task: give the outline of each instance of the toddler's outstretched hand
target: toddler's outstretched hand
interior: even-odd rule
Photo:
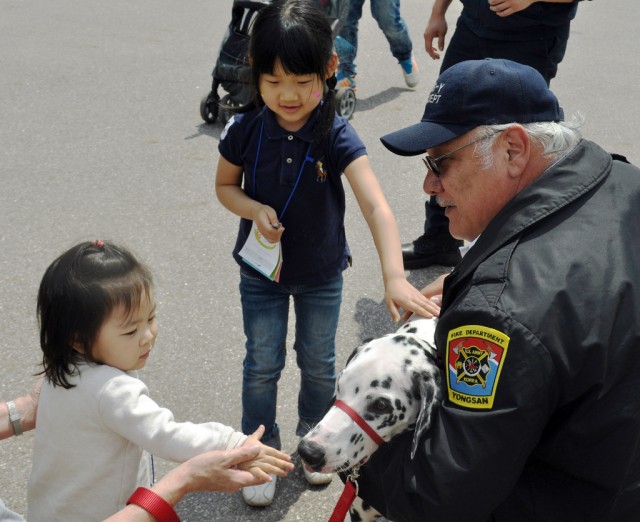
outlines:
[[[253,434],[249,435],[243,446],[250,447],[257,446],[260,448],[257,456],[251,460],[246,461],[238,464],[238,469],[251,472],[255,477],[264,481],[272,481],[268,474],[273,474],[283,477],[287,475],[289,471],[293,470],[294,466],[291,462],[291,457],[287,454],[258,442],[264,433],[265,428],[262,424]]]

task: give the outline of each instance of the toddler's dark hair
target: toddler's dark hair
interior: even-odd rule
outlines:
[[[126,315],[134,312],[139,306],[143,295],[150,299],[153,287],[152,277],[148,268],[137,260],[127,249],[108,242],[94,241],[80,243],[59,256],[47,269],[40,284],[37,302],[37,312],[40,330],[40,343],[43,353],[43,372],[54,386],[73,387],[67,378],[78,372],[77,364],[83,361],[97,362],[93,357],[91,349],[103,324],[115,308],[122,307]]]
[[[324,80],[328,65],[333,55],[333,45],[331,19],[311,0],[275,0],[270,5],[259,11],[252,26],[249,50],[251,61],[252,80],[255,86],[258,106],[264,105],[259,93],[260,74],[274,74],[276,62],[280,63],[285,72],[296,75],[315,74]],[[328,135],[332,127],[335,111],[334,103],[336,79],[335,75],[327,80],[328,91],[324,98],[319,121],[314,132],[314,148]]]

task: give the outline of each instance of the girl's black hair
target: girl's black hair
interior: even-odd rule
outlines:
[[[259,11],[252,26],[249,48],[252,78],[256,93],[256,103],[259,107],[264,105],[259,93],[259,83],[261,74],[274,74],[277,60],[286,73],[297,75],[317,75],[322,79],[326,78],[327,69],[334,52],[331,23],[331,19],[311,0],[276,0],[268,6]],[[336,79],[334,75],[326,81],[327,87],[322,106],[319,120],[314,131],[314,150],[331,130],[335,114],[334,102]]]
[[[103,324],[115,308],[121,306],[126,314],[132,313],[139,307],[143,294],[150,300],[153,284],[151,272],[126,249],[108,242],[94,241],[80,243],[59,256],[47,269],[40,284],[37,302],[37,312],[40,330],[40,342],[43,353],[43,372],[54,386],[73,387],[67,378],[77,373],[79,363],[85,361],[98,363],[92,356],[91,349]]]

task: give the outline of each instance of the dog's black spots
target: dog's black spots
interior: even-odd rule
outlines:
[[[381,386],[386,389],[390,389],[392,384],[393,380],[391,376],[388,376],[382,381]]]
[[[364,438],[362,432],[357,432],[359,433],[354,433],[350,438],[350,444],[353,446],[357,445],[358,443],[362,442],[363,438]]]
[[[395,425],[398,421],[398,417],[399,416],[391,414],[393,415],[388,415],[382,419],[382,422],[378,425],[376,429],[378,430],[382,430],[386,427],[390,427]]]
[[[357,394],[358,394],[359,390],[359,388],[357,385],[354,390],[354,393]]]
[[[405,417],[404,413],[400,413],[398,417],[399,421],[403,421]]]
[[[405,404],[398,398],[396,398],[394,402],[395,408],[396,410],[400,410],[402,412],[406,412],[407,409]]]
[[[405,367],[410,366],[412,364],[412,360],[408,358],[403,361]]]
[[[371,381],[370,386],[372,388],[377,388],[379,385],[379,381],[376,379],[375,379]]]
[[[407,337],[404,335],[396,335],[391,338],[391,341],[396,344],[405,344],[407,340]]]
[[[369,413],[365,413],[363,417],[366,421],[373,421],[375,418],[375,416]]]
[[[406,328],[405,332],[409,334],[417,334],[418,330],[415,326],[411,326]]]
[[[339,456],[341,454],[342,450],[342,448],[338,448],[336,451],[336,455]]]
[[[413,348],[410,350],[410,354],[414,356],[416,356],[420,353],[418,349]],[[422,347],[421,347],[422,351],[423,350]]]

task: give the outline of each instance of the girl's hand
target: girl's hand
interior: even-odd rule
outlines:
[[[435,302],[424,295],[409,283],[403,275],[387,281],[385,285],[385,302],[391,314],[393,320],[396,322],[400,321],[401,315],[398,308],[402,308],[405,312],[404,317],[408,317],[412,313],[428,318],[438,316],[440,311],[440,306]]]
[[[443,274],[427,285],[421,290],[421,293],[439,307],[441,307],[442,303],[442,297],[444,280],[448,275],[448,273]],[[411,312],[405,312],[405,313],[402,319],[403,322],[409,319]],[[439,315],[438,313],[433,315]]]
[[[258,205],[252,213],[252,219],[256,224],[261,235],[271,243],[274,244],[279,242],[285,229],[278,220],[277,214],[274,209],[267,205]]]
[[[237,468],[244,471],[248,471],[255,477],[263,481],[271,481],[269,474],[273,474],[283,477],[287,475],[289,471],[294,469],[290,455],[260,443],[259,440],[264,433],[264,426],[261,425],[255,432],[248,437],[242,447],[251,447],[258,446],[259,450],[258,455],[252,459],[238,464]]]

